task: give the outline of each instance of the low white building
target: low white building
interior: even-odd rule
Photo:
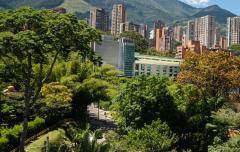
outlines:
[[[164,57],[153,56],[145,55],[141,55],[137,53],[135,55],[135,64],[134,66],[135,76],[138,75],[159,75],[172,77],[176,77],[177,75],[180,71],[180,65],[183,60],[181,59],[170,58]]]

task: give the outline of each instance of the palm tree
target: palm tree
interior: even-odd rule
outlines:
[[[109,148],[109,144],[105,142],[102,136],[102,134],[100,130],[92,131],[87,128],[86,130],[82,130],[78,133],[76,135],[73,142],[74,142],[74,151],[79,152],[107,152]],[[99,139],[103,140],[101,141],[103,142],[99,142]]]

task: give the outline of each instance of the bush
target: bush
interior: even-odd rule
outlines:
[[[12,128],[1,128],[0,133],[0,151],[9,151],[14,148],[19,144],[19,139],[21,134],[22,128],[22,126],[20,125],[16,125]],[[29,130],[28,132],[32,133],[37,132],[35,131],[45,124],[45,120],[43,118],[37,117],[33,120],[34,121],[29,122]]]

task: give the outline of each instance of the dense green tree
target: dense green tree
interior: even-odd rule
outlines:
[[[166,123],[163,123],[159,120],[155,121],[153,121],[152,124],[148,125],[144,125],[144,126],[142,129],[134,131],[130,131],[126,137],[127,142],[128,140],[129,145],[134,146],[136,150],[148,152],[157,152],[170,150],[170,149],[177,141],[177,136],[175,136]]]
[[[146,51],[148,47],[148,41],[140,34],[136,32],[132,31],[127,31],[129,32],[124,32],[120,34],[120,38],[123,37],[128,38],[133,40],[135,44],[135,48],[136,52],[137,52],[141,53],[146,52]]]
[[[178,41],[175,41],[174,44],[174,49],[176,50],[178,46],[182,46],[182,42]]]
[[[230,49],[235,53],[239,54],[240,52],[240,45],[238,44],[234,44],[230,46],[229,49]]]
[[[19,79],[15,82],[21,83],[23,86],[25,100],[25,105],[23,127],[20,144],[20,151],[24,152],[24,144],[27,134],[28,122],[30,103],[36,101],[40,93],[43,84],[47,81],[51,74],[53,68],[59,55],[67,56],[72,51],[81,51],[82,57],[87,57],[90,49],[88,44],[93,41],[98,41],[100,36],[97,31],[91,28],[86,24],[82,22],[79,22],[75,16],[68,14],[62,14],[56,13],[50,10],[36,10],[29,8],[23,8],[14,11],[2,12],[0,14],[0,25],[1,29],[0,36],[0,46],[1,50],[0,55],[1,60],[6,64],[13,64],[17,66],[16,70],[18,71]],[[38,72],[34,74],[33,66],[35,63],[38,67]],[[46,60],[50,57],[52,57],[52,61]],[[46,71],[43,70],[45,67]]]
[[[236,136],[229,139],[229,140],[225,142],[219,138],[217,137],[216,137],[213,145],[209,146],[208,151],[211,152],[239,152],[240,150],[240,136]]]
[[[211,112],[218,110],[222,106],[224,102],[223,98],[219,97],[207,97],[205,93],[200,90],[200,89],[193,85],[185,85],[173,84],[168,86],[169,92],[173,98],[176,105],[178,109],[181,113],[183,115],[181,120],[183,124],[178,133],[181,134],[178,145],[183,148],[189,148],[195,151],[206,151],[209,144],[211,144],[215,135],[211,130],[206,129],[206,125],[212,121]]]
[[[158,51],[154,48],[148,48],[146,52],[143,52],[143,54],[151,55],[155,56],[166,57],[175,57],[176,53],[174,52],[167,52],[169,51],[165,52],[167,51],[163,52],[160,52]]]
[[[115,110],[115,115],[119,125],[121,127],[124,129],[134,129],[143,127],[145,123],[150,125],[153,120],[157,120],[159,118],[167,123],[171,129],[176,129],[180,127],[176,125],[180,120],[181,116],[178,112],[173,102],[173,99],[168,93],[167,87],[170,83],[169,79],[164,77],[152,76],[148,77],[144,76],[139,76],[141,77],[136,77],[129,80],[123,87],[120,91],[118,96],[116,97],[114,107],[113,105],[113,110]]]
[[[239,142],[240,144],[240,130],[239,132],[240,126],[240,113],[236,112],[227,106],[226,106],[213,113],[212,114],[211,118],[212,116],[213,121],[207,125],[209,129],[211,129],[215,132],[217,133],[215,138],[214,139],[214,144],[209,146],[209,151],[214,151],[218,152],[222,151],[231,152],[239,151],[240,149]]]
[[[178,139],[178,138],[171,130],[166,123],[162,123],[161,120],[157,119],[159,120],[154,121],[149,125],[145,124],[143,128],[136,130],[129,131],[127,135],[121,136],[119,134],[112,132],[107,133],[105,137],[106,137],[107,142],[109,142],[110,146],[110,151],[116,152],[118,151],[125,152],[129,151],[134,152],[154,152],[171,151],[176,143]]]

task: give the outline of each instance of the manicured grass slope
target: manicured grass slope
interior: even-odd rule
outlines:
[[[67,138],[65,136],[65,131],[62,129],[57,129],[59,130],[55,130],[48,133],[42,136],[38,139],[32,142],[31,144],[27,145],[27,148],[26,149],[30,152],[42,152],[42,147],[44,147],[44,141],[45,141],[47,137],[49,137],[49,141],[50,145],[54,143],[62,142],[63,141],[67,141],[63,139]]]

